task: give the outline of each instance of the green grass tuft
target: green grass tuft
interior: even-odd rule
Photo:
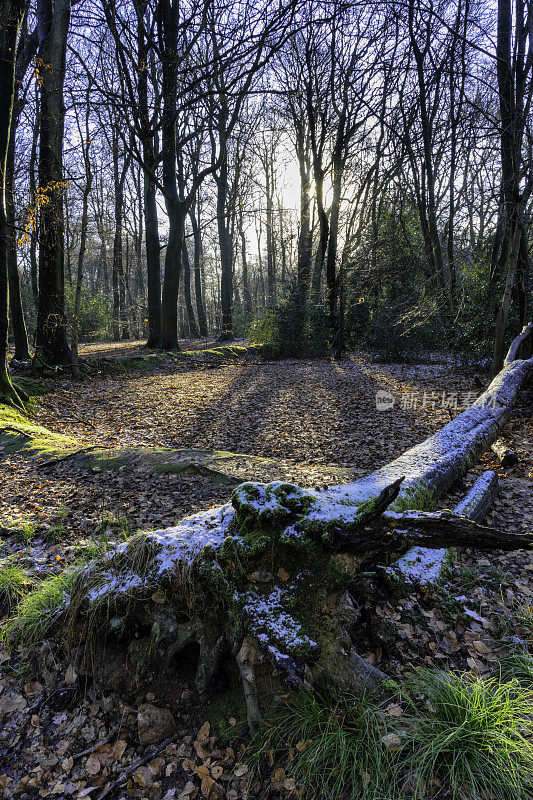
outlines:
[[[416,510],[429,512],[435,510],[437,503],[437,497],[435,489],[429,485],[425,486],[420,481],[416,486],[410,487],[403,491],[390,507],[390,509],[400,513],[409,510]]]
[[[0,559],[0,607],[4,610],[11,612],[14,607],[27,590],[30,583],[27,571],[18,563],[12,559]]]
[[[517,652],[509,655],[502,660],[499,665],[499,676],[501,681],[508,681],[515,680],[519,685],[525,689],[533,690],[533,658],[525,652]]]
[[[411,702],[410,711],[402,717],[405,739],[399,759],[399,770],[410,779],[412,795],[420,800],[429,796],[445,797],[451,800],[477,800],[484,798],[495,800],[527,800],[533,789],[533,727],[531,694],[520,687],[516,681],[501,683],[494,679],[427,671],[414,678],[407,687],[418,700]]]
[[[526,632],[525,639],[529,645],[533,644],[533,605],[526,602],[518,607],[516,611],[516,617],[520,625]]]
[[[286,699],[269,724],[265,724],[251,744],[251,758],[247,760],[257,769],[264,758],[283,759],[290,755],[286,773],[294,779],[300,793],[309,800],[337,800],[342,797],[348,800],[362,800],[387,796],[387,763],[389,756],[381,741],[387,730],[384,720],[376,706],[368,697],[348,698],[336,702],[328,696],[315,693],[302,693]]]
[[[66,603],[70,589],[78,571],[74,569],[65,571],[40,583],[36,588],[22,599],[14,615],[9,618],[3,623],[0,633],[0,638],[6,650],[10,650],[17,645],[28,647],[40,641],[49,634],[61,613],[66,610]]]

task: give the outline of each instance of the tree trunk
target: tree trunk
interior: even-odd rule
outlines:
[[[7,359],[9,312],[9,284],[8,273],[9,243],[10,239],[7,224],[6,193],[6,173],[15,88],[15,63],[18,39],[26,4],[21,0],[1,0],[0,11],[2,22],[0,26],[0,107],[3,111],[0,115],[0,402],[13,404],[20,409],[24,408],[23,400],[11,382],[8,372]]]
[[[169,223],[169,232],[165,257],[165,269],[162,296],[162,349],[167,350],[179,350],[178,338],[177,308],[179,289],[179,282],[181,267],[181,256],[184,234],[184,211],[177,197],[173,200],[166,197],[165,201]]]
[[[205,338],[208,336],[208,332],[203,284],[202,279],[203,253],[199,222],[196,216],[196,208],[193,206],[190,211],[189,215],[193,232],[194,242],[194,272],[195,296],[200,335]],[[198,214],[199,212],[199,204],[198,206]]]
[[[246,240],[242,210],[241,210],[239,218],[239,235],[241,242],[241,261],[242,273],[243,295],[243,308],[244,312],[247,316],[251,315],[253,310],[249,284],[248,267]]]
[[[324,173],[320,165],[315,165],[314,170],[317,208],[319,220],[319,241],[314,263],[312,281],[312,291],[315,298],[319,298],[321,289],[324,264],[329,233],[329,224],[327,214],[324,205]]]
[[[154,349],[161,347],[161,285],[160,252],[156,196],[156,188],[150,181],[148,177],[144,174],[144,202],[147,279],[148,325],[148,337],[147,346]]]
[[[17,239],[14,194],[15,138],[18,115],[14,114],[12,120],[6,172],[6,201],[8,236],[9,240],[8,251],[9,299],[15,347],[14,358],[19,361],[25,361],[30,359],[27,333],[21,295],[17,253]],[[17,87],[15,87],[15,104],[17,93]]]
[[[36,341],[37,349],[47,361],[53,364],[70,363],[71,359],[67,338],[64,292],[64,237],[63,194],[66,184],[63,179],[63,146],[65,109],[63,95],[65,71],[67,36],[70,20],[71,0],[54,0],[53,9],[51,0],[38,0],[37,12],[39,32],[39,48],[38,59],[41,84],[40,102],[39,191],[45,193],[49,201],[40,207],[39,242],[39,296]]]
[[[139,116],[143,132],[142,140],[143,158],[145,168],[143,177],[144,189],[145,242],[147,269],[148,338],[147,347],[155,349],[161,347],[161,283],[160,252],[156,195],[156,188],[150,179],[149,172],[156,172],[156,153],[158,149],[158,139],[150,132],[151,124],[148,102],[148,50],[145,27],[146,0],[135,0],[134,5],[137,18],[137,45],[138,63],[143,66],[138,71]]]
[[[273,199],[274,185],[272,154],[267,152],[265,158],[266,196],[266,236],[267,258],[267,308],[273,308],[276,303],[276,264],[275,253]]]
[[[37,94],[36,101],[36,112],[33,130],[29,164],[29,195],[31,204],[35,204],[36,200],[36,168],[37,160],[38,140],[40,124],[40,111],[39,98]],[[38,238],[33,231],[30,237],[29,249],[30,265],[32,295],[35,311],[38,312],[38,279],[37,248]]]
[[[228,196],[229,192],[227,148],[226,132],[228,113],[227,105],[222,101],[218,115],[217,130],[219,137],[219,145],[223,155],[218,174],[214,173],[217,189],[217,195],[216,208],[221,267],[221,309],[222,313],[220,341],[231,341],[233,337],[232,319],[233,303],[233,245],[228,223]]]
[[[337,317],[337,259],[338,237],[343,168],[341,155],[337,153],[333,160],[333,193],[329,221],[329,235],[326,262],[327,305],[329,318],[331,340],[336,353],[339,349],[336,344],[339,334],[341,316]]]
[[[129,155],[125,157],[121,168],[119,168],[118,133],[113,132],[113,164],[114,186],[114,229],[113,252],[113,270],[112,274],[113,288],[113,330],[114,340],[117,341],[121,338],[129,338],[126,308],[126,290],[123,257],[123,220],[124,186],[131,159]]]
[[[198,338],[199,334],[193,309],[191,291],[190,268],[190,264],[188,250],[186,242],[184,238],[182,250],[182,255],[184,278],[184,282],[183,287],[185,304],[189,326],[189,330],[191,338]]]
[[[306,301],[311,271],[311,253],[312,249],[311,232],[311,201],[310,197],[311,185],[311,169],[309,161],[304,149],[303,134],[302,141],[298,148],[298,157],[300,176],[300,227],[298,239],[298,250],[297,279],[301,299]]]
[[[78,122],[78,131],[80,136],[85,170],[85,182],[82,195],[82,209],[80,239],[77,263],[72,330],[72,358],[75,377],[79,377],[78,345],[79,333],[79,319],[84,269],[84,263],[87,241],[87,236],[89,220],[88,210],[89,198],[92,190],[93,176],[90,154],[90,85],[86,92],[85,113],[85,125],[83,131]]]
[[[162,149],[163,183],[165,194],[165,202],[169,223],[169,231],[165,259],[164,277],[162,295],[162,348],[166,350],[179,350],[177,310],[185,216],[187,210],[179,199],[177,188],[176,171],[177,162],[176,143],[177,65],[178,61],[177,48],[177,36],[178,16],[177,9],[170,0],[164,0],[161,4],[161,19],[159,29],[159,35],[164,47],[164,56],[162,60],[163,79],[162,84],[163,107],[162,128]]]

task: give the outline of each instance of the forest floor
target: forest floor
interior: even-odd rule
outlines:
[[[274,459],[282,464],[286,477],[310,486],[343,482],[370,472],[433,433],[479,394],[489,377],[441,363],[417,364],[374,364],[354,354],[338,364],[329,360],[237,362],[193,368],[185,363],[157,364],[149,373],[104,374],[77,382],[53,378],[43,381],[49,391],[38,399],[31,415],[44,426],[76,438],[81,446],[197,448],[229,451]],[[53,677],[50,685],[24,667],[23,654],[0,651],[0,797],[98,797],[119,773],[151,749],[139,741],[138,707],[146,703],[170,710],[178,722],[178,737],[156,756],[133,772],[113,797],[237,799],[245,794],[248,770],[244,746],[237,734],[222,746],[213,736],[226,726],[234,726],[242,711],[235,699],[216,697],[202,708],[185,685],[172,701],[158,697],[154,690],[129,697],[83,689],[72,673]],[[44,471],[20,454],[0,453],[0,540],[4,558],[19,560],[32,583],[62,570],[93,543],[117,540],[134,530],[170,526],[189,513],[228,501],[232,487],[195,473],[155,474],[140,463],[115,470],[82,470],[66,460]],[[488,673],[516,639],[533,638],[533,553],[483,554],[468,550],[456,556],[442,585],[387,600],[373,610],[384,626],[361,631],[362,655],[388,672],[400,676],[421,665]],[[459,498],[482,470],[495,467],[501,475],[501,490],[488,519],[493,525],[530,532],[533,525],[533,427],[531,390],[523,392],[503,438],[521,458],[513,469],[501,470],[489,452],[453,492]],[[393,410],[378,411],[375,394],[383,389],[395,397]],[[281,795],[289,797],[295,787],[278,772],[274,784]]]

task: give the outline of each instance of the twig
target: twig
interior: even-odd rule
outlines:
[[[97,449],[97,445],[93,445],[88,447],[79,449],[60,457],[52,459],[37,465],[35,469],[42,469],[65,461],[81,453],[84,453],[92,450]]]
[[[167,739],[153,751],[127,767],[117,779],[105,789],[103,793],[98,796],[97,800],[103,800],[122,784],[127,777],[140,766],[153,758],[172,742],[178,738],[178,734],[177,733]]]
[[[74,761],[78,760],[86,755],[89,755],[96,751],[98,748],[108,743],[119,731],[119,727],[115,727],[109,732],[107,736],[96,744],[94,744],[86,749],[71,756]]]

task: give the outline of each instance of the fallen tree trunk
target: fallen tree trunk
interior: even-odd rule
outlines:
[[[403,558],[404,575],[410,558],[414,564],[429,547],[436,552],[449,545],[508,549],[533,547],[533,539],[479,524],[497,488],[494,473],[483,475],[453,512],[430,510],[454,480],[465,473],[499,433],[508,416],[518,390],[533,367],[533,360],[510,361],[474,405],[436,434],[361,481],[325,489],[305,490],[288,482],[243,483],[234,490],[230,504],[188,517],[172,528],[137,535],[71,576],[64,589],[64,601],[52,612],[67,625],[73,645],[95,640],[100,632],[121,642],[137,685],[144,676],[164,672],[172,658],[195,642],[198,648],[195,685],[202,695],[224,659],[234,659],[242,680],[251,727],[257,725],[263,692],[274,681],[296,689],[326,681],[352,693],[366,687],[379,691],[387,677],[363,660],[352,647],[352,633],[357,627],[361,613],[353,599],[363,571],[388,562],[413,547]],[[7,624],[11,642],[24,641],[24,620],[19,615]]]

